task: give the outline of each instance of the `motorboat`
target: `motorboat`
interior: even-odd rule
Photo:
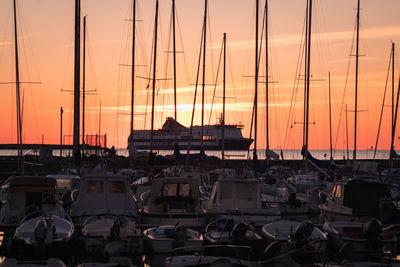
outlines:
[[[231,244],[246,243],[248,246],[248,242],[262,240],[262,238],[256,231],[252,226],[244,222],[239,222],[235,224],[234,219],[220,219],[220,220],[212,222],[208,224],[205,230],[204,238],[208,244]]]
[[[192,229],[188,228],[180,224],[174,225],[164,225],[150,228],[143,231],[143,235],[145,236],[145,243],[148,248],[155,253],[170,253],[174,249],[179,247],[183,247],[187,248],[186,252],[195,252],[199,251],[203,243],[203,237],[201,233]]]
[[[396,234],[391,226],[384,228],[379,220],[375,219],[371,219],[368,223],[343,221],[327,222],[323,225],[323,230],[328,234],[329,245],[335,254],[339,254],[345,244],[347,247],[347,254],[339,255],[343,257],[352,260],[362,260],[374,258],[380,258],[387,251],[393,252],[397,251],[397,245],[398,239]]]
[[[108,175],[95,175],[91,176],[86,176],[82,178],[81,187],[71,207],[71,216],[76,224],[83,224],[86,219],[94,215],[105,214],[110,214],[135,219],[137,215],[137,208],[134,197],[130,188],[130,178],[126,176]]]
[[[40,211],[27,215],[16,229],[13,237],[10,242],[9,250],[9,254],[18,259],[40,259],[42,260],[50,256],[56,256],[62,258],[67,257],[72,247],[70,247],[75,228],[70,218],[66,214],[64,217],[60,217],[54,214]]]
[[[201,208],[200,194],[199,189],[199,179],[196,179],[195,175],[185,175],[183,173],[180,177],[154,178],[151,189],[147,194],[146,200],[142,199],[148,203],[140,209],[141,221],[142,223],[155,226],[168,225],[175,225],[179,222],[188,227],[197,227],[204,226],[206,221],[206,215]]]
[[[237,221],[241,221],[253,224],[256,226],[261,226],[267,223],[280,219],[280,211],[278,207],[263,206],[261,197],[259,180],[254,179],[221,179],[216,182],[213,187],[208,206],[207,213],[211,218],[211,221],[220,219],[231,218]]]
[[[121,255],[130,255],[142,252],[143,248],[142,236],[139,229],[137,229],[135,221],[127,217],[110,214],[100,214],[92,216],[85,220],[82,229],[82,237],[84,241],[85,253],[87,255],[102,255],[106,254],[109,256],[118,257]]]
[[[306,262],[313,261],[326,253],[327,243],[327,238],[326,234],[317,228],[309,221],[305,221],[301,223],[296,221],[281,220],[264,225],[262,228],[262,234],[268,241],[270,246],[266,249],[271,251],[275,250],[274,253],[283,254],[288,253],[293,254],[295,262],[296,261]],[[298,253],[290,253],[295,251],[300,250]]]
[[[23,218],[27,215],[38,211],[47,212],[63,217],[64,215],[64,210],[61,202],[57,202],[56,191],[56,180],[52,178],[37,176],[18,176],[16,177],[11,177],[4,182],[1,188],[1,199],[2,203],[0,213],[0,224],[4,227],[9,227],[13,228],[17,227]]]
[[[382,223],[387,224],[394,222],[398,222],[400,218],[399,212],[393,204],[393,200],[390,191],[389,185],[368,177],[362,177],[357,179],[352,179],[345,181],[337,181],[335,184],[330,196],[326,198],[325,202],[319,206],[325,221],[329,222],[336,221],[344,221],[367,222],[372,218],[378,218]]]
[[[251,248],[251,258],[259,260],[262,259],[267,243],[256,231],[254,227],[245,222],[234,222],[234,220],[226,218],[215,221],[207,225],[204,236],[206,244],[211,245],[230,245],[247,246]],[[226,247],[220,247],[223,250],[213,249],[207,253],[207,255],[222,256],[228,256],[231,252],[230,250],[226,250]]]

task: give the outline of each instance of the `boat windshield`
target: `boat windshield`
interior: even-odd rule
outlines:
[[[103,182],[101,181],[95,181],[91,180],[86,182],[86,193],[103,193]]]
[[[126,187],[124,182],[122,181],[108,181],[107,184],[108,192],[112,194],[125,194],[126,192]]]
[[[190,196],[190,184],[166,184],[163,188],[162,192],[162,196],[166,197],[169,196],[181,196],[183,197]]]

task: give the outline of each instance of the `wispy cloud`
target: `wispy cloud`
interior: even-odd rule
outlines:
[[[400,31],[400,27],[377,27],[373,28],[369,28],[362,30],[361,34],[363,39],[390,38],[394,35],[398,35]],[[353,31],[341,31],[339,32],[333,32],[321,33],[317,35],[320,37],[312,41],[315,43],[328,41],[330,42],[347,41],[353,39]],[[270,45],[275,46],[298,45],[302,38],[301,34],[296,33],[296,34],[283,35],[279,35],[270,39]],[[254,40],[239,40],[237,41],[231,41],[228,45],[230,50],[239,50],[243,49],[254,48]],[[221,43],[214,43],[208,48],[213,49],[221,49]]]

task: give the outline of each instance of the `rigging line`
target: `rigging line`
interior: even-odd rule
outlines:
[[[337,132],[335,140],[334,152],[336,150],[340,129],[342,118],[344,106],[344,102],[347,89],[347,85],[349,77],[350,68],[351,62],[351,55],[353,51],[354,47],[355,36],[356,32],[356,24],[354,27],[352,43],[350,52],[348,64],[347,69],[346,78],[344,88],[341,105],[338,125]]]
[[[124,74],[121,74],[121,67],[119,67],[118,70],[117,90],[117,100],[116,117],[114,131],[114,136],[116,136],[117,142],[117,148],[119,144],[119,137],[118,139],[119,133],[119,124],[118,126],[119,118],[120,103],[121,93],[121,89],[123,81],[123,77],[120,77]],[[126,51],[127,41],[126,42],[121,44],[119,58],[119,60],[120,62],[122,57],[123,59],[126,52]],[[123,31],[124,33],[125,31],[125,26]],[[124,40],[127,40],[127,39],[124,38]],[[125,47],[123,46],[125,43]]]
[[[376,143],[375,144],[374,154],[373,159],[375,159],[377,150],[379,137],[380,133],[381,125],[384,109],[385,100],[386,96],[388,82],[389,80],[390,70],[393,54],[393,50],[391,49],[389,60],[388,68],[387,73],[385,85],[383,98],[382,102],[380,118],[378,127]]]
[[[254,34],[253,31],[256,27],[255,28],[256,12],[256,8],[257,4],[255,1],[253,4],[251,21],[249,36],[248,34],[247,40],[251,40],[252,39]],[[246,74],[250,72],[249,67],[250,69],[250,56],[246,56]],[[241,88],[245,88],[246,91],[252,89],[249,89],[249,83],[247,79],[245,84],[243,83],[244,79],[242,78],[242,84]],[[246,42],[247,44],[246,50],[246,54],[249,55],[251,54],[250,49],[253,49],[250,44],[250,42]],[[249,138],[251,138],[252,134],[252,129],[253,119],[252,117],[250,127]],[[242,77],[244,77],[245,75],[245,68],[243,68]],[[249,99],[254,101],[254,100],[253,96]],[[248,149],[248,154],[250,150],[250,146]],[[254,110],[254,107],[251,108]],[[248,156],[249,158],[249,153]]]
[[[198,61],[198,65],[196,79],[194,96],[192,112],[190,128],[189,133],[189,140],[188,144],[187,153],[186,162],[188,161],[190,152],[191,144],[193,138],[192,131],[194,119],[196,102],[197,96],[198,84],[199,80],[200,68],[201,63],[202,53],[204,30],[204,22],[203,24],[203,28],[201,37],[199,54]]]
[[[146,87],[147,93],[146,99],[145,116],[145,125],[147,122],[148,110],[150,94],[151,90],[150,89],[150,80],[152,79],[149,79]],[[152,63],[153,61],[154,53],[151,53],[150,60],[149,68],[149,72],[147,77],[151,77],[152,70],[155,66],[154,67]],[[155,37],[155,26],[153,29],[153,34],[151,50],[152,52],[154,49],[156,35]],[[157,82],[153,80],[152,83]],[[155,16],[154,19],[153,21],[155,21]]]
[[[232,90],[233,92],[235,101],[237,101],[236,89],[232,67],[230,52],[228,45],[227,47],[227,51],[228,63],[230,74],[231,83],[232,83],[231,85],[233,90]]]
[[[25,38],[20,38],[20,46],[22,46],[22,53],[25,60],[27,66],[30,65],[28,57],[28,48],[30,48],[30,53],[29,53],[32,57],[36,70],[38,76],[40,77],[38,69],[37,62],[34,56],[32,45],[29,38],[23,39]],[[18,13],[17,11],[18,16],[18,20],[19,24],[21,27],[19,28],[20,36],[23,36],[26,28],[26,25],[21,14],[23,13],[22,8],[22,7],[18,5]],[[29,91],[32,97],[30,97],[32,108],[35,112],[36,108],[35,101],[31,86],[29,85],[28,84]],[[33,115],[35,123],[36,129],[36,134],[38,135],[39,128],[38,119],[36,115],[38,113],[34,112],[34,115]],[[26,75],[29,81],[31,80],[30,68],[26,67],[25,69],[26,71]],[[25,88],[21,88],[22,90],[22,94],[24,94]],[[41,90],[41,94],[42,100],[43,98],[43,90]],[[24,109],[24,100],[22,103],[22,110]],[[41,114],[42,122],[43,120],[43,111]],[[43,106],[43,99],[42,101],[41,100]],[[23,116],[23,112],[22,111],[22,116]],[[42,131],[43,133],[43,129],[42,127]],[[21,123],[22,125],[22,120]],[[43,123],[42,126],[43,128]],[[25,135],[24,138],[25,140]]]
[[[209,43],[213,44],[212,34],[211,29],[211,22],[209,9],[209,5],[207,5],[207,17],[208,23],[207,21],[208,29]],[[211,77],[214,77],[215,73],[214,60],[214,54],[212,49],[209,54],[210,54],[211,62]],[[209,116],[211,117],[212,112],[212,108],[209,112]],[[206,134],[208,134],[208,132],[209,128],[207,126],[206,130]],[[218,73],[217,76],[218,78]],[[214,91],[216,90],[215,88]],[[219,71],[218,69],[217,71]],[[204,73],[203,74],[204,76]],[[216,88],[216,85],[215,86]]]
[[[273,76],[277,77],[277,79],[275,79],[279,81],[281,76],[279,70],[279,61],[276,59],[278,58],[276,50],[271,46],[269,46],[269,55],[272,55],[269,57],[268,72],[273,80],[272,66],[275,66],[274,71],[278,74]],[[279,96],[279,89],[277,93],[277,87],[276,89],[274,84],[273,82],[270,86],[271,90],[272,102],[273,109],[275,117],[275,121],[278,117],[278,104],[276,103],[282,103]],[[273,25],[271,25],[271,20],[269,19],[267,24],[268,28],[268,40],[272,40],[271,36],[273,36]],[[280,149],[283,149],[282,139],[282,135],[280,134],[276,134],[275,136],[277,137]],[[272,124],[275,126],[276,133],[281,133],[281,124],[276,123]],[[271,11],[269,7],[268,10],[267,16],[271,17]]]
[[[288,118],[286,127],[286,131],[284,140],[283,147],[286,147],[287,141],[290,137],[291,131],[289,131],[291,124],[292,119],[293,121],[293,114],[292,114],[297,97],[298,86],[299,86],[300,81],[297,79],[301,70],[301,63],[303,60],[305,41],[305,32],[307,16],[306,16],[304,20],[301,42],[299,48],[297,61],[295,74],[294,83],[292,88],[292,92],[289,110]]]
[[[255,112],[255,106],[253,103],[252,114],[251,119],[250,130],[250,134],[249,138],[251,139],[252,137],[253,127]],[[248,148],[247,155],[247,159],[250,159],[250,145]]]
[[[11,15],[11,11],[12,9],[10,4],[7,17],[3,34],[1,40],[6,40],[6,36],[7,36],[8,29],[11,29],[10,25],[11,17],[10,19]],[[6,46],[1,46],[0,53],[0,59],[2,59],[3,55],[3,51],[4,51]]]
[[[185,51],[183,42],[181,30],[180,25],[179,19],[178,12],[177,8],[175,8],[175,14],[176,22],[179,34],[181,44],[182,48],[182,51]],[[183,53],[184,61],[186,81],[187,85],[188,84],[190,83],[189,74],[189,70],[187,62],[185,53]]]
[[[161,91],[163,91],[161,108],[159,108],[158,115],[159,120],[161,121],[164,116],[164,111],[166,111],[165,107],[165,103],[167,96],[166,90],[167,88],[167,84],[168,80],[166,78],[163,83],[164,90]],[[167,53],[163,55],[166,61],[167,62],[163,65],[165,66],[164,73],[164,77],[168,77],[168,72],[170,55],[171,54]],[[172,26],[172,13],[171,11],[170,24],[168,35],[167,47],[167,51],[170,51]],[[162,28],[161,27],[162,23],[161,16],[159,16],[160,34],[161,40],[162,42],[161,46],[165,48],[165,42]],[[158,95],[161,89],[161,85],[157,90],[157,95]]]
[[[220,68],[223,52],[223,41],[222,44],[220,52],[219,60],[218,65],[215,82],[214,85],[213,95],[211,105],[209,117],[208,124],[210,124],[212,115],[213,107],[215,99],[216,90],[218,81]],[[208,135],[209,126],[208,128],[207,126],[206,135]]]
[[[118,148],[119,146],[119,140],[120,142],[119,133],[119,123],[120,119],[119,119],[121,104],[121,96],[125,93],[123,88],[123,84],[125,80],[126,72],[121,72],[121,67],[119,67],[118,70],[118,85],[117,92],[118,90],[117,99],[116,120],[115,122],[114,135],[115,136],[117,141],[116,144]],[[128,49],[129,37],[124,38],[124,40],[127,40],[122,44],[121,45],[119,59],[120,62],[124,62],[127,57]],[[130,32],[131,30],[129,26],[127,29],[127,36],[130,36]],[[130,10],[126,12],[125,17],[132,8],[132,7],[127,10]],[[126,27],[124,23],[124,28],[123,32],[125,32]],[[99,120],[100,118],[100,111],[99,113]],[[101,97],[99,97],[100,99],[100,103],[101,101]],[[122,132],[124,132],[124,129],[122,129]]]

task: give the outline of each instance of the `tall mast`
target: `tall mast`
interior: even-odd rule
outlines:
[[[394,111],[394,69],[395,47],[395,43],[392,43],[392,129],[391,142],[389,160],[389,164],[390,168],[393,168],[393,162],[394,146],[394,142],[396,125],[397,117],[398,101],[399,95],[397,95],[396,111],[395,109]]]
[[[330,160],[333,160],[333,156],[332,141],[332,124],[331,107],[331,86],[330,71],[329,74],[329,118],[330,134]]]
[[[306,143],[305,139],[306,133],[306,105],[307,105],[306,101],[307,97],[306,98],[307,84],[307,78],[306,80],[307,74],[307,63],[308,45],[307,47],[308,39],[307,40],[308,33],[309,13],[309,0],[307,0],[306,15],[306,23],[305,27],[304,52],[305,56],[304,57],[304,95],[303,114],[303,147],[305,147],[305,143]],[[305,156],[303,154],[303,158],[305,161],[305,167],[307,167],[306,160]]]
[[[79,126],[80,128],[80,10],[81,4],[80,0],[75,0],[75,30],[74,65],[74,110],[73,145],[73,155],[75,160],[78,161],[80,160],[79,133],[80,133]]]
[[[207,0],[205,0],[204,18],[203,27],[203,66],[202,85],[202,103],[201,122],[201,152],[203,149],[203,145],[204,127],[204,105],[205,85],[205,72],[206,52],[206,43],[207,23]]]
[[[308,145],[309,123],[309,102],[310,80],[310,66],[311,44],[311,37],[312,15],[312,0],[309,0],[308,3],[309,4],[307,9],[308,11],[308,16],[307,14],[308,20],[307,25],[308,27],[307,32],[308,32],[306,44],[307,49],[306,54],[306,62],[307,62],[305,67],[306,69],[306,92],[305,97],[306,95],[305,104],[305,119],[304,123],[305,133],[304,145],[305,151],[305,168],[307,169],[308,149]]]
[[[13,0],[14,20],[14,37],[15,57],[15,61],[16,83],[16,97],[17,119],[17,132],[18,154],[18,173],[22,175],[24,174],[24,164],[23,155],[22,142],[23,144],[22,137],[22,117],[21,102],[20,85],[19,68],[19,64],[18,41],[18,35],[16,13],[16,0]]]
[[[63,146],[62,148],[63,142],[62,138],[63,134],[63,109],[61,106],[60,111],[60,160],[62,157]]]
[[[357,107],[358,101],[357,97],[358,95],[358,68],[359,48],[359,28],[360,8],[360,0],[358,0],[357,11],[357,22],[356,29],[357,27],[356,48],[356,64],[355,85],[355,107],[354,130],[354,140],[353,161],[353,167],[357,166],[356,165],[356,161],[357,141],[357,115],[358,111]]]
[[[136,0],[133,0],[133,17],[132,21],[133,25],[132,36],[132,59],[131,80],[131,110],[130,127],[131,141],[133,141],[134,118],[134,99],[135,71],[135,51],[136,33],[135,35],[136,29]]]
[[[266,75],[265,73],[266,79],[266,155],[267,163],[269,163],[269,158],[268,154],[269,150],[269,55],[268,51],[269,47],[268,38],[268,0],[265,0],[265,33],[266,53]]]
[[[83,64],[82,69],[83,67],[82,84],[82,143],[84,146],[85,142],[85,100],[86,94],[85,96],[86,91],[85,86],[86,63],[86,16],[84,16],[83,21]]]
[[[395,55],[395,44],[393,41],[392,46],[392,106],[391,104],[392,108],[392,126],[394,123],[394,67],[395,59],[394,61]]]
[[[259,12],[259,0],[256,0],[256,21],[255,42],[255,88],[254,109],[254,142],[253,159],[257,159],[257,127],[258,99],[258,32]]]
[[[223,38],[223,45],[224,49],[223,51],[224,55],[223,68],[223,110],[221,126],[222,127],[221,131],[221,137],[222,143],[221,142],[222,155],[222,159],[224,163],[225,157],[225,132],[225,107],[226,99],[225,95],[226,85],[226,33],[224,33]]]
[[[154,124],[154,117],[155,93],[156,73],[156,62],[157,54],[156,56],[157,50],[157,40],[158,20],[158,8],[159,2],[160,1],[156,0],[156,6],[154,35],[154,56],[153,61],[153,76],[152,81],[153,79],[152,94],[152,100],[151,127],[150,146],[150,157],[151,157],[153,150],[153,144]]]
[[[173,65],[174,85],[174,116],[176,122],[177,120],[177,101],[176,82],[176,27],[175,22],[176,24],[175,13],[175,0],[172,0],[172,10],[173,30]],[[175,144],[177,144],[177,133],[178,129],[176,127],[175,132]]]

